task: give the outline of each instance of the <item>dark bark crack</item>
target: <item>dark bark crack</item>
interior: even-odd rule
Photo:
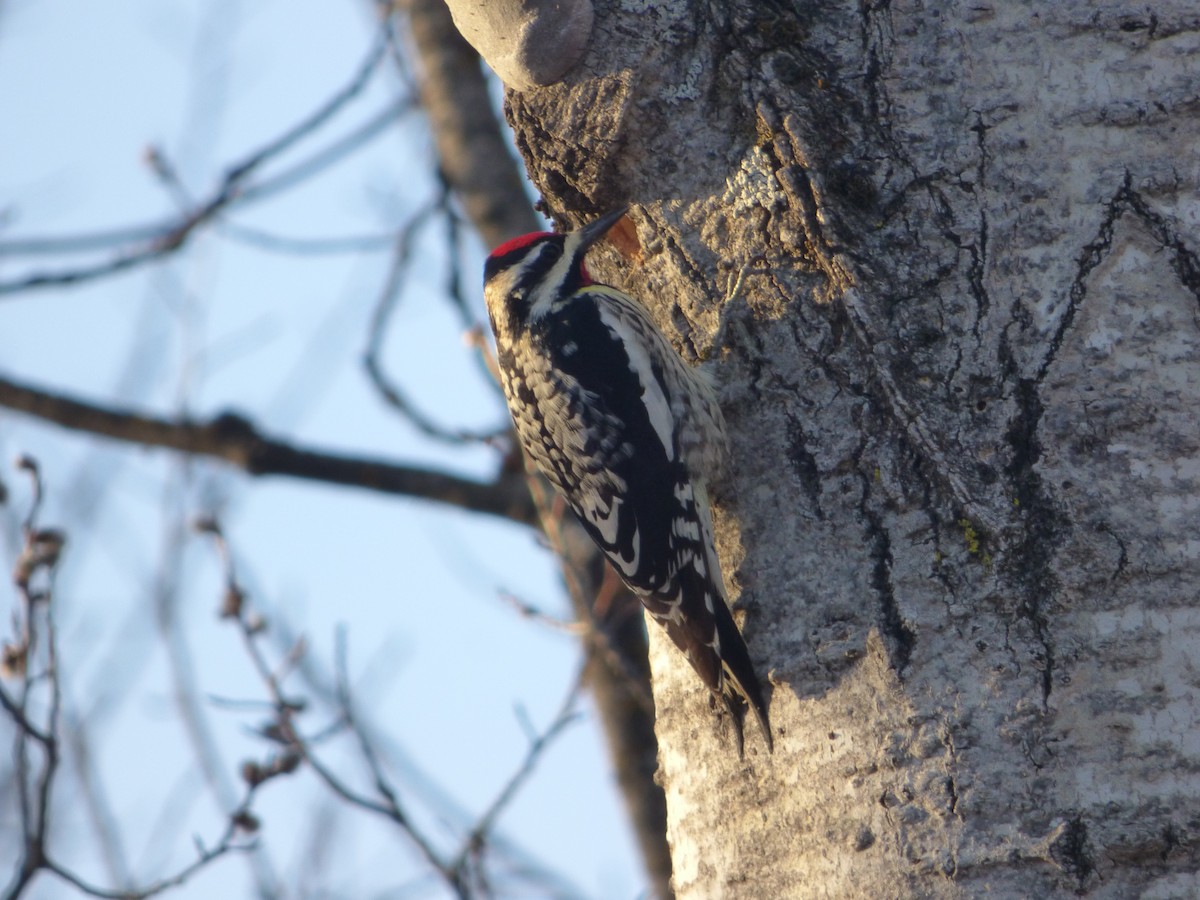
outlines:
[[[1117,564],[1109,579],[1110,583],[1117,581],[1125,572],[1128,564],[1128,555],[1126,543],[1107,523],[1102,523],[1097,527],[1097,531],[1106,534],[1114,540],[1118,546],[1119,554]]]
[[[1131,173],[1127,169],[1123,182],[1106,206],[1105,214],[1094,239],[1082,248],[1069,293],[1069,302],[1056,329],[1037,375],[1037,381],[1041,381],[1050,367],[1074,321],[1076,314],[1087,294],[1087,280],[1091,273],[1103,260],[1111,249],[1114,231],[1121,218],[1128,212],[1133,213],[1162,246],[1171,251],[1171,266],[1181,283],[1200,301],[1200,260],[1195,252],[1189,248],[1167,219],[1152,209],[1141,194],[1133,188]]]
[[[1058,590],[1059,584],[1052,567],[1053,559],[1062,538],[1064,523],[1035,468],[1041,452],[1037,431],[1043,411],[1038,383],[1031,379],[1019,379],[1014,393],[1017,409],[1006,436],[1012,451],[1011,460],[1005,470],[1023,519],[1024,529],[1020,543],[1014,550],[1008,568],[1010,578],[1020,587],[1020,599],[1015,613],[1030,623],[1035,638],[1041,647],[1039,664],[1043,703],[1047,703],[1052,691],[1055,660],[1055,647],[1047,610],[1048,603]]]
[[[860,511],[866,524],[866,540],[873,566],[870,584],[879,598],[881,630],[891,641],[895,656],[895,669],[898,675],[902,674],[910,659],[916,642],[915,634],[904,620],[899,608],[891,576],[893,561],[890,536],[881,515],[871,507],[871,478],[868,473],[859,471],[863,489]]]
[[[1064,340],[1087,293],[1087,278],[1106,256],[1111,248],[1115,226],[1124,211],[1123,195],[1129,189],[1130,181],[1127,171],[1124,185],[1107,204],[1104,217],[1093,240],[1083,247],[1077,263],[1075,276],[1069,289],[1067,306],[1050,341],[1049,346],[1036,375],[1036,379],[1040,384],[1052,364]]]
[[[1127,171],[1122,184],[1106,205],[1105,213],[1093,239],[1081,249],[1067,303],[1034,378],[1021,377],[1006,333],[1001,342],[1000,359],[1006,382],[1012,386],[1016,411],[1006,435],[1012,454],[1005,472],[1012,487],[1014,499],[1023,513],[1024,535],[1012,554],[1008,571],[1022,590],[1016,614],[1029,622],[1042,649],[1041,669],[1043,701],[1049,701],[1055,662],[1055,648],[1046,607],[1059,585],[1051,566],[1066,524],[1035,467],[1041,452],[1037,431],[1043,411],[1039,391],[1087,295],[1089,276],[1111,251],[1116,227],[1123,215],[1131,212],[1160,244],[1171,252],[1171,265],[1180,282],[1200,300],[1200,261],[1164,216],[1155,212],[1133,186],[1132,175]],[[1118,536],[1111,533],[1121,552],[1112,580],[1124,573],[1128,559],[1124,544]],[[1018,303],[1014,303],[1013,324],[1026,322]]]
[[[1061,866],[1063,870],[1075,880],[1079,891],[1084,890],[1089,879],[1096,869],[1094,858],[1090,845],[1088,827],[1081,816],[1076,816],[1065,825],[1062,832],[1049,848],[1052,859]]]
[[[958,792],[955,779],[951,776],[946,779],[946,789],[949,799],[949,811],[951,815],[957,815]]]
[[[820,503],[821,479],[815,456],[808,448],[807,438],[803,426],[796,417],[788,415],[788,426],[789,462],[805,493],[808,497],[818,520],[824,520],[824,515]]]

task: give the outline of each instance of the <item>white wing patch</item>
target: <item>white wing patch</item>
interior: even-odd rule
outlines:
[[[609,304],[599,303],[598,310],[600,319],[618,338],[629,355],[629,363],[637,376],[642,387],[643,404],[648,413],[652,427],[662,443],[667,457],[672,458],[675,454],[674,446],[675,442],[676,421],[669,401],[664,392],[659,380],[655,375],[649,355],[644,348],[645,334],[643,330],[632,328],[628,320]]]
[[[607,286],[595,285],[587,289],[589,294],[600,295],[601,299],[596,301],[601,320],[629,349],[655,345],[659,348],[658,362],[669,370],[662,374],[667,382],[687,385],[689,389],[676,391],[672,398],[665,397],[644,350],[629,360],[645,391],[643,399],[650,413],[653,427],[664,444],[669,458],[680,456],[695,477],[716,477],[724,467],[727,451],[724,420],[708,372],[686,364],[653,323],[644,307],[637,301]]]

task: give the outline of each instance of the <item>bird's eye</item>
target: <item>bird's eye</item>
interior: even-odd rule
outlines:
[[[539,263],[549,266],[552,266],[562,256],[562,245],[556,242],[548,242],[543,245],[543,249],[539,256]]]

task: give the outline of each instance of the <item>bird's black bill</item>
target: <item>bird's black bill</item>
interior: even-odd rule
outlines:
[[[577,230],[581,238],[580,249],[585,249],[601,239],[628,211],[628,206],[621,206]]]

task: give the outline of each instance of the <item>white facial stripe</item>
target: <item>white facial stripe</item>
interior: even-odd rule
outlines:
[[[547,313],[559,287],[568,279],[573,262],[573,255],[578,242],[578,236],[573,234],[567,237],[561,256],[558,260],[539,282],[539,290],[532,298],[529,317],[536,319]],[[538,256],[549,251],[540,248]]]

